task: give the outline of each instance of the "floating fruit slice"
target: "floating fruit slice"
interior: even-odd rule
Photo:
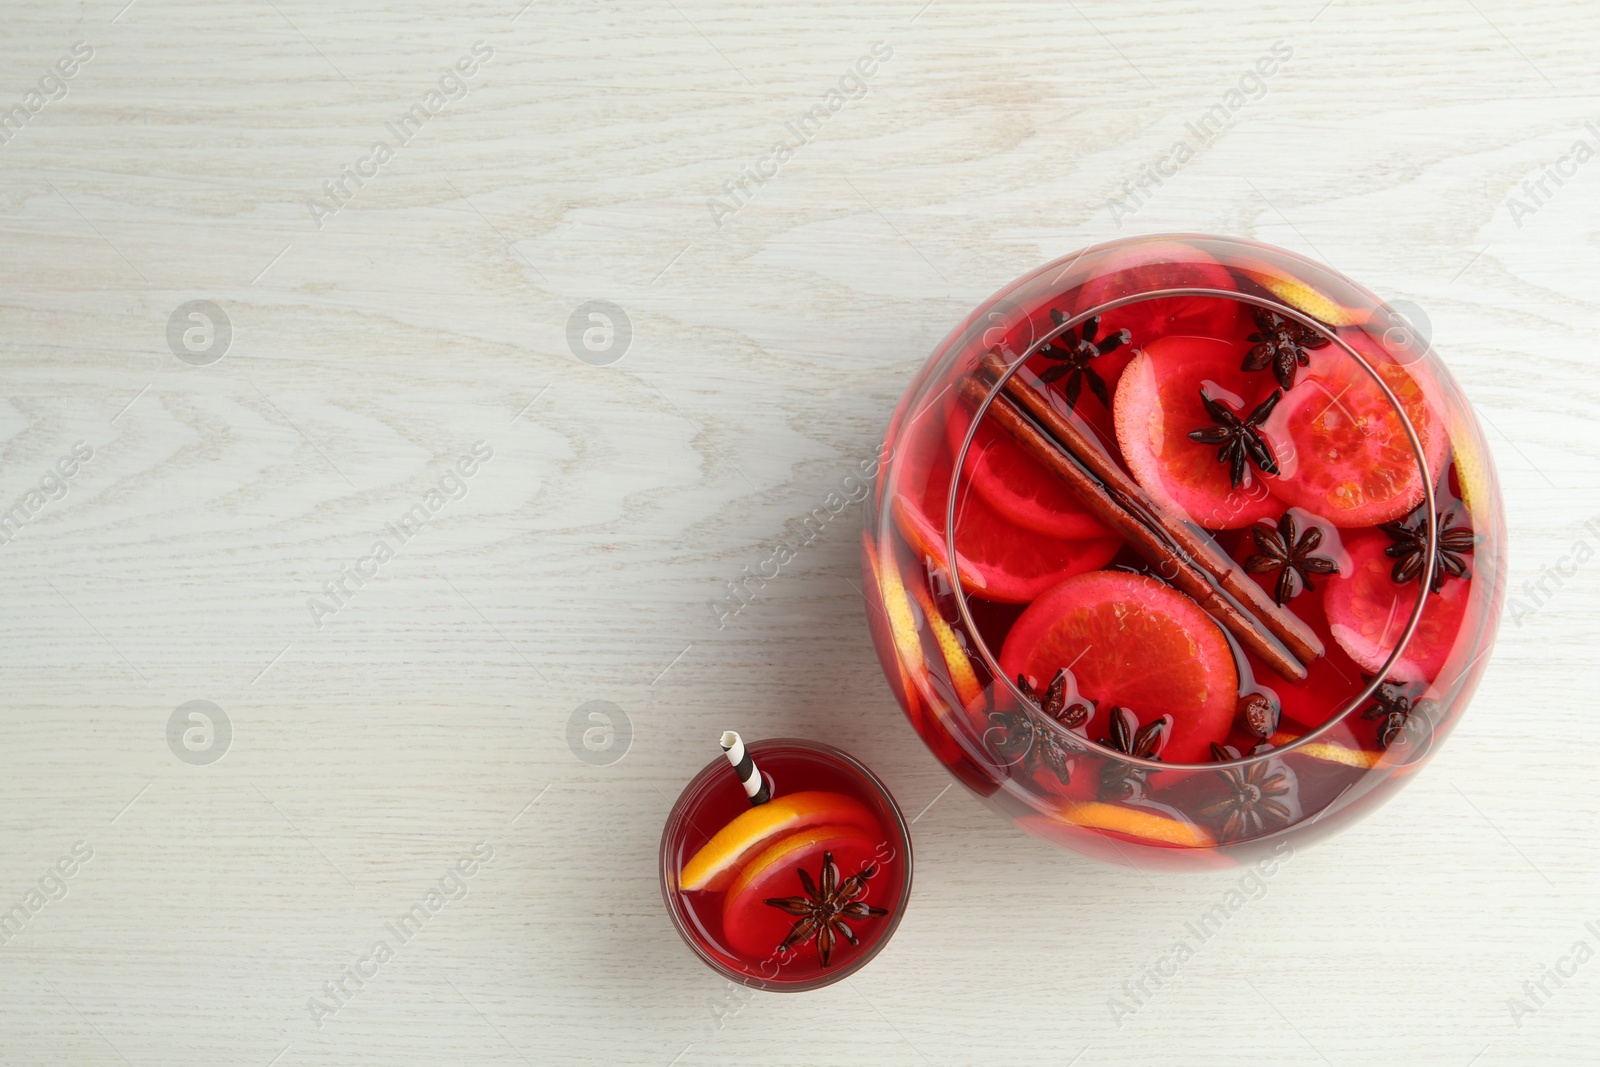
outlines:
[[[1282,513],[1284,505],[1272,495],[1277,483],[1247,464],[1246,478],[1237,489],[1231,483],[1230,464],[1218,462],[1218,448],[1190,440],[1189,432],[1217,424],[1200,399],[1201,388],[1243,417],[1271,394],[1272,379],[1264,375],[1248,375],[1239,369],[1247,350],[1242,343],[1197,336],[1170,336],[1152,343],[1124,371],[1114,400],[1117,439],[1125,462],[1135,478],[1158,504],[1210,530],[1239,528]],[[1260,434],[1277,456],[1283,450],[1273,431],[1276,413]]]
[[[897,565],[891,556],[886,567],[868,534],[863,534],[863,551],[869,585],[867,591],[869,624],[874,632],[875,646],[887,652],[892,649],[893,668],[888,662],[883,662],[886,675],[893,681],[898,678],[900,685],[895,694],[907,706],[912,693],[909,672],[925,669],[921,645],[917,635],[916,620]]]
[[[1138,245],[1112,254],[1100,272],[1085,284],[1071,304],[1078,310],[1085,310],[1124,295],[1168,288],[1206,288],[1232,292],[1238,289],[1233,277],[1222,265],[1193,246],[1177,242],[1162,242]],[[1101,321],[1101,336],[1127,327],[1134,347],[1143,347],[1170,333],[1227,336],[1235,332],[1243,305],[1236,301],[1201,296],[1157,298],[1138,302],[1106,313]],[[1115,360],[1120,352],[1106,358]]]
[[[1314,577],[1315,587],[1301,592],[1286,605],[1286,609],[1310,626],[1324,650],[1324,654],[1306,664],[1307,676],[1299,682],[1291,683],[1270,673],[1272,668],[1252,654],[1247,654],[1247,662],[1256,679],[1267,681],[1278,701],[1282,718],[1306,729],[1312,729],[1325,723],[1362,684],[1360,670],[1333,639],[1327,625],[1324,604],[1328,575]],[[1335,561],[1341,571],[1349,572],[1349,561],[1337,532],[1312,516],[1298,516],[1302,519],[1301,534],[1313,524],[1324,529],[1327,535],[1314,554]],[[1234,558],[1242,564],[1259,550],[1257,544],[1247,532],[1235,547]],[[1253,579],[1270,593],[1276,584],[1276,575],[1267,573],[1251,575]],[[1259,738],[1241,739],[1240,749],[1246,750],[1258,743]]]
[[[831,853],[841,881],[873,864],[879,843],[874,833],[849,825],[816,826],[779,839],[751,860],[728,888],[723,910],[723,929],[728,948],[741,955],[756,959],[772,958],[799,918],[769,904],[766,900],[807,896],[807,892],[797,873],[803,868],[820,891],[824,853]],[[887,893],[881,876],[867,881],[867,893],[861,899],[880,908]],[[883,917],[870,917],[859,920],[847,920],[858,938],[872,935],[872,924],[883,921]],[[814,952],[814,940],[805,937],[794,946],[798,952]],[[842,939],[832,954],[834,963],[848,946]]]
[[[1332,636],[1357,664],[1368,672],[1377,672],[1396,646],[1424,585],[1415,580],[1401,585],[1392,580],[1393,560],[1384,553],[1390,540],[1379,534],[1351,538],[1345,543],[1351,559],[1350,574],[1330,578],[1324,603]],[[1384,677],[1401,682],[1432,681],[1438,676],[1462,626],[1471,592],[1471,580],[1447,577],[1439,593],[1430,594],[1416,630],[1403,653]]]
[[[896,573],[885,575],[887,595],[899,607],[892,617],[897,647],[904,647],[901,663],[910,698],[909,704],[913,727],[942,763],[953,770],[965,757],[951,735],[956,726],[948,720],[952,714],[947,702],[933,684],[931,665],[926,655],[920,630],[924,627],[931,631],[951,683],[959,693],[975,693],[981,696],[981,689],[956,635],[940,614],[924,584],[919,578],[906,574],[889,563]],[[914,589],[917,609],[912,608]]]
[[[1451,455],[1459,496],[1476,528],[1490,529],[1495,525],[1489,509],[1496,506],[1497,495],[1492,487],[1495,480],[1495,474],[1481,445],[1481,438],[1469,415],[1463,409],[1451,408],[1448,415]]]
[[[1369,769],[1377,765],[1382,759],[1382,753],[1360,749],[1354,749],[1333,743],[1324,743],[1315,742],[1295,751],[1309,757],[1347,765],[1360,769]]]
[[[1195,848],[1208,848],[1215,844],[1214,838],[1203,827],[1155,811],[1094,801],[1080,802],[1068,800],[1051,816],[1064,822],[1114,835],[1138,844],[1151,844]]]
[[[956,541],[961,582],[968,591],[987,599],[1017,603],[1028,601],[1063,578],[1103,566],[1116,554],[1121,542],[1114,537],[1088,541],[1060,540],[1022,529],[1002,518],[965,481],[957,506]],[[926,444],[933,454],[910,456],[897,476],[892,508],[902,532],[918,551],[943,565],[946,559],[943,522],[953,467],[951,456],[942,442]]]
[[[1150,577],[1118,571],[1106,571],[1072,577],[1041,596],[1018,619],[1004,645],[999,664],[1009,678],[1019,674],[1044,684],[1065,666],[1075,679],[1080,694],[1101,704],[1131,708],[1142,725],[1169,714],[1173,722],[1160,757],[1169,762],[1203,762],[1211,742],[1226,739],[1233,717],[1238,690],[1237,670],[1228,644],[1218,625],[1190,599]]]
[[[995,511],[1017,525],[1052,538],[1067,540],[1100,539],[1111,535],[1109,529],[1089,512],[1058,476],[1046,469],[987,417],[980,423],[963,466],[964,477]],[[958,452],[971,421],[972,408],[962,405],[946,423],[950,451]]]
[[[1460,438],[1453,441],[1452,456],[1461,500],[1475,524],[1489,524],[1485,503],[1493,497],[1489,487],[1492,476],[1474,440],[1470,438]]]
[[[717,832],[684,866],[680,874],[680,888],[686,891],[722,889],[733,879],[741,865],[780,836],[818,825],[849,825],[870,832],[878,825],[876,817],[864,804],[846,795],[824,791],[804,791],[778,797],[742,813]]]
[[[993,769],[976,761],[956,738],[960,735],[970,735],[975,725],[987,726],[987,719],[981,707],[963,713],[952,706],[954,696],[942,682],[936,683],[931,672],[925,670],[913,677],[912,683],[917,694],[918,715],[913,720],[913,727],[935,758],[958,780],[979,796],[990,796],[998,790],[999,782]],[[970,723],[962,723],[959,717],[965,714],[970,718]]]
[[[1281,455],[1282,476],[1272,485],[1276,494],[1288,502],[1322,516],[1341,527],[1364,527],[1395,519],[1412,510],[1423,497],[1422,480],[1414,451],[1394,409],[1370,375],[1341,349],[1332,345],[1312,353],[1312,367],[1281,402],[1273,420],[1290,445]],[[1403,367],[1396,365],[1363,333],[1340,334],[1364,355],[1394,393],[1422,441],[1431,474],[1441,474],[1447,440],[1415,378]]]
[[[1290,306],[1331,326],[1353,326],[1365,322],[1367,317],[1365,313],[1339,303],[1288,272],[1260,261],[1242,260],[1234,264],[1235,269]]]
[[[983,699],[983,690],[964,646],[949,622],[943,617],[925,584],[913,577],[907,577],[907,584],[911,590],[942,656],[951,684],[963,706],[970,709],[979,705]]]
[[[1288,756],[1300,755],[1365,770],[1375,766],[1382,760],[1382,753],[1354,748],[1332,742],[1313,742],[1286,754]],[[1271,743],[1274,747],[1282,748],[1297,740],[1297,735],[1281,732],[1272,736]]]
[[[948,770],[981,796],[993,793],[998,785],[973,764],[953,737],[952,711],[934,685],[918,626],[918,615],[900,570],[891,556],[880,558],[869,539],[865,539],[864,560],[870,586],[868,598],[869,614],[874,615],[874,645],[886,674],[915,732]],[[931,598],[922,608],[923,616],[942,625],[954,649],[946,652],[945,638],[934,634],[941,650],[950,657],[950,677],[958,692],[982,692],[954,633],[932,607]],[[912,588],[921,589],[921,582],[912,582]]]

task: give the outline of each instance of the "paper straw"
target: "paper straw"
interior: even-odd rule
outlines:
[[[733,767],[748,797],[753,805],[766,804],[770,799],[770,794],[765,781],[756,767],[739,734],[729,730],[722,735],[720,743],[725,755]]]

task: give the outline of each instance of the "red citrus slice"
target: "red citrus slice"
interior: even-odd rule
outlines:
[[[1174,720],[1161,754],[1168,762],[1199,762],[1205,760],[1210,742],[1225,740],[1233,718],[1238,689],[1237,670],[1228,644],[1218,625],[1191,600],[1152,578],[1119,571],[1105,571],[1069,578],[1036,600],[1015,623],[1003,647],[1000,664],[1008,677],[1024,676],[1046,684],[1062,666],[1069,669],[1082,695],[1102,705],[1130,707],[1142,724],[1168,714]],[[1096,723],[1104,723],[1104,710],[1096,712]]]
[[[1271,394],[1274,383],[1268,375],[1249,375],[1239,369],[1247,349],[1242,343],[1197,336],[1170,336],[1152,343],[1124,371],[1114,399],[1117,439],[1129,471],[1157,503],[1199,525],[1213,529],[1241,528],[1264,518],[1277,518],[1285,508],[1273,494],[1277,481],[1248,464],[1245,479],[1237,489],[1231,485],[1230,464],[1218,461],[1218,447],[1198,443],[1187,437],[1191,431],[1215,425],[1217,420],[1207,413],[1200,397],[1201,389],[1243,418]],[[1281,440],[1274,430],[1276,411],[1261,432],[1276,456],[1283,452]]]
[[[1307,678],[1292,685],[1271,675],[1270,668],[1251,657],[1250,663],[1258,679],[1272,679],[1270,684],[1279,701],[1284,728],[1292,725],[1309,729],[1322,726],[1362,685],[1361,668],[1352,661],[1328,630],[1324,608],[1327,581],[1319,577],[1316,590],[1302,593],[1291,601],[1289,609],[1310,624],[1325,648],[1324,654],[1307,665]],[[1349,563],[1338,549],[1341,571],[1348,571]],[[1255,744],[1254,740],[1244,739],[1241,750],[1247,750]]]
[[[1282,499],[1326,518],[1341,527],[1365,527],[1398,518],[1413,509],[1423,497],[1421,477],[1414,452],[1392,405],[1369,375],[1339,347],[1332,345],[1310,352],[1312,364],[1274,413],[1274,421],[1289,445],[1280,455],[1281,476],[1272,488]],[[1422,440],[1430,471],[1436,478],[1442,470],[1447,439],[1413,375],[1398,365],[1363,333],[1340,334],[1366,356],[1398,399]]]
[[[875,862],[879,841],[872,835],[852,826],[825,826],[811,828],[782,838],[752,860],[729,888],[722,908],[725,943],[736,953],[756,959],[771,958],[799,919],[765,901],[807,895],[797,873],[803,868],[818,886],[825,852],[831,852],[842,881]],[[868,879],[864,902],[882,908],[891,889],[881,877]],[[850,923],[858,938],[872,937],[873,926],[888,917],[867,917]],[[815,953],[814,941],[808,938],[797,944],[796,951]],[[833,953],[834,964],[849,947],[841,938]]]
[[[1008,603],[1026,603],[1064,578],[1102,567],[1114,557],[1122,542],[1115,537],[1088,541],[1064,541],[1044,537],[1008,524],[975,494],[963,505],[956,531],[962,586],[969,592],[988,599]],[[923,513],[897,498],[895,514],[907,536],[919,551],[941,562],[945,559],[943,531],[936,529]]]
[[[1025,451],[1010,435],[985,418],[978,428],[964,464],[964,477],[995,511],[1020,527],[1052,538],[1068,540],[1099,539],[1112,535],[1107,527],[1085,509],[1078,497],[1056,476]],[[973,409],[963,404],[945,424],[951,453],[958,452],[969,425]]]
[[[957,503],[956,544],[963,587],[978,596],[997,601],[1019,603],[1028,601],[1063,578],[1103,566],[1116,554],[1121,542],[1114,537],[1088,541],[1058,540],[1016,526],[997,513],[964,481]],[[944,519],[953,468],[952,458],[943,440],[921,433],[907,444],[913,450],[896,467],[892,511],[903,533],[916,550],[943,564],[946,559],[944,544]]]
[[[1332,636],[1357,664],[1369,672],[1377,672],[1397,644],[1423,586],[1415,580],[1402,585],[1392,581],[1393,560],[1384,553],[1389,540],[1381,534],[1351,538],[1345,544],[1351,560],[1349,576],[1342,574],[1329,580],[1324,602]],[[1438,676],[1462,626],[1470,597],[1471,581],[1460,578],[1447,578],[1440,592],[1429,596],[1416,630],[1401,657],[1384,677],[1401,682],[1432,681]]]
[[[1123,295],[1167,288],[1206,288],[1234,292],[1238,285],[1225,267],[1193,246],[1176,242],[1162,242],[1136,246],[1113,254],[1099,274],[1085,284],[1072,304],[1082,311]],[[1234,333],[1244,306],[1237,301],[1221,298],[1191,296],[1147,299],[1104,314],[1101,324],[1101,337],[1124,327],[1130,330],[1133,347],[1144,347],[1168,333],[1228,336]],[[1111,381],[1105,372],[1121,370],[1112,362],[1122,355],[1121,351],[1094,362],[1097,369]]]

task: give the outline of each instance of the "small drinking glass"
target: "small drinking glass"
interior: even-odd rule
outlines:
[[[686,785],[666,821],[659,853],[662,894],[673,923],[689,948],[714,970],[733,981],[757,989],[792,992],[821,988],[856,972],[882,950],[901,920],[912,886],[912,850],[907,824],[886,785],[863,764],[831,745],[785,737],[752,742],[746,748],[772,799],[754,807],[733,768],[722,757],[712,761]]]

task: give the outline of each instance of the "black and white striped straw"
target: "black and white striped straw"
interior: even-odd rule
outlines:
[[[770,799],[770,794],[765,781],[756,767],[739,734],[729,730],[722,735],[720,743],[725,755],[733,767],[752,805],[766,804]]]

